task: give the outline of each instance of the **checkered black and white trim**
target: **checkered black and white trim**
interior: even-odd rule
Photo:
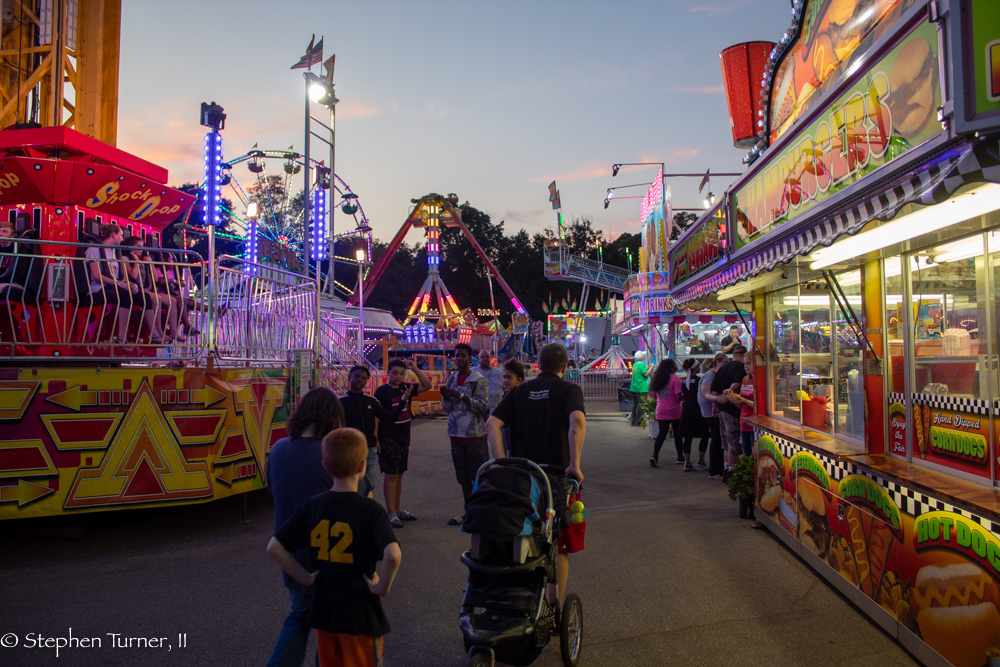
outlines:
[[[906,399],[906,395],[902,393],[894,393],[890,392],[888,395],[888,401],[890,404],[895,403],[905,404]]]
[[[876,478],[879,483],[885,488],[901,511],[909,514],[915,518],[927,513],[935,511],[944,511],[958,514],[982,526],[996,535],[1000,539],[1000,523],[983,517],[967,510],[893,481]]]
[[[772,432],[757,428],[755,432],[755,440],[766,434],[773,439],[784,457],[790,460],[799,452],[807,452],[814,456],[823,466],[830,478],[837,481],[848,475],[858,474],[856,466],[849,461],[826,456],[821,453],[794,443]]]
[[[736,261],[707,279],[674,295],[675,301],[680,305],[752,277],[791,260],[797,255],[811,253],[818,245],[829,246],[842,235],[858,233],[872,219],[891,219],[903,205],[917,201],[927,206],[946,201],[964,184],[976,182],[1000,182],[1000,134],[963,142],[936,156],[931,164],[924,163],[908,171],[900,178],[881,187],[880,192],[859,192],[853,204],[832,217],[824,217],[806,225],[788,237],[780,239],[751,255]]]
[[[984,400],[927,394],[913,394],[913,401],[915,405],[926,405],[936,409],[984,415],[988,415],[990,411],[990,406],[988,401]]]

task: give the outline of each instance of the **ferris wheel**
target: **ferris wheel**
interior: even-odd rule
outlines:
[[[223,164],[223,186],[227,184],[247,215],[231,211],[238,232],[246,241],[246,257],[251,260],[298,272],[303,271],[307,265],[305,250],[307,237],[312,248],[311,259],[320,267],[320,262],[328,259],[330,248],[325,216],[335,205],[351,222],[346,227],[339,216],[335,239],[358,237],[367,247],[366,256],[371,257],[371,229],[358,197],[344,181],[320,161],[310,159],[311,170],[304,169],[304,156],[292,150],[261,150],[255,147],[250,151]],[[305,219],[303,201],[306,172],[312,172],[314,180],[310,188],[312,218],[322,221],[319,229]],[[353,289],[336,283],[343,291],[350,293]],[[326,266],[328,270],[338,258],[331,258]]]

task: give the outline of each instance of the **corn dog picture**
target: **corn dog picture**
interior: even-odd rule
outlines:
[[[884,573],[893,539],[893,534],[888,524],[881,521],[873,521],[868,544],[869,561],[871,568],[872,589],[877,589]]]
[[[923,405],[921,409],[923,432],[922,430],[923,435],[920,446],[920,451],[921,455],[925,455],[928,448],[929,448],[930,436],[931,408],[927,405]]]
[[[924,430],[921,410],[921,406],[915,405],[913,418],[915,442],[919,453],[922,457],[926,449],[926,445],[924,442]]]
[[[869,558],[862,519],[862,513],[857,507],[848,506],[845,513],[850,535],[850,541],[854,556],[860,586],[865,595],[871,597],[873,592],[870,571]]]

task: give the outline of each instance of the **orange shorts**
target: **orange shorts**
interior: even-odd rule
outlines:
[[[383,667],[382,650],[383,643],[381,637],[376,637],[338,633],[330,633],[316,628],[315,633],[317,642],[319,663],[320,667]]]

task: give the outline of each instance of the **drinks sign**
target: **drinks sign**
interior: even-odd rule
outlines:
[[[911,150],[940,130],[934,119],[934,110],[940,105],[940,90],[936,30],[933,24],[925,23],[917,27],[911,34],[829,107],[826,113],[801,130],[780,152],[770,158],[735,196],[735,251],[749,245],[844,189],[859,181],[876,169]]]

